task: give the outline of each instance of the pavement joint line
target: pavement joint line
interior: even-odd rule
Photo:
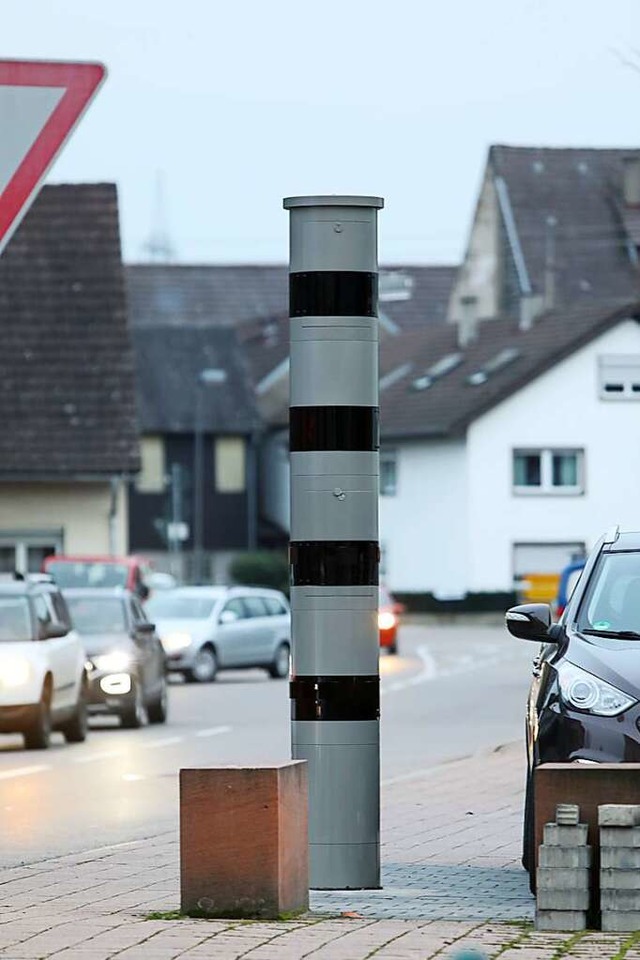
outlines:
[[[323,944],[300,956],[299,960],[304,960],[323,949],[328,945],[333,943],[347,935],[344,931],[340,931],[336,936],[331,938]],[[371,919],[352,929],[355,931],[365,929],[379,922],[375,919]],[[328,917],[324,917],[321,922],[332,919]]]
[[[372,951],[363,958],[363,960],[369,960],[390,944],[408,935],[416,930],[419,930],[430,925],[431,921],[425,921],[414,927],[401,931],[400,933],[392,937],[372,950]]]

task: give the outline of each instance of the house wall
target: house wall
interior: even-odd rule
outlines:
[[[588,550],[599,536],[616,522],[635,530],[640,528],[638,485],[640,474],[640,400],[599,400],[598,377],[598,357],[604,354],[640,355],[640,325],[626,320],[475,421],[468,429],[468,519],[469,591],[509,590],[513,580],[513,544],[518,543],[542,544],[584,542]],[[583,448],[585,452],[585,489],[582,495],[549,494],[519,495],[512,491],[512,450],[519,447]]]
[[[217,470],[215,436],[206,433],[203,438],[203,550],[208,551],[233,551],[246,549],[248,537],[248,502],[246,481],[243,490],[235,492],[222,492],[216,489],[216,478],[221,472]],[[163,525],[171,519],[171,487],[168,481],[163,490],[156,492],[145,492],[132,483],[129,495],[129,527],[132,552],[165,552],[167,548]],[[180,519],[189,526],[189,536],[182,546],[185,551],[193,550],[194,487],[193,482],[194,454],[194,434],[173,434],[164,436],[164,473],[169,478],[172,464],[180,464],[181,471]]]
[[[467,582],[467,487],[465,441],[428,442],[397,444],[397,491],[395,495],[380,497],[380,537],[384,558],[384,581],[391,591],[431,592],[442,598],[455,596],[464,592]]]
[[[272,433],[263,440],[260,452],[260,511],[262,516],[287,532],[290,522],[290,473],[288,439],[288,432],[283,430]]]
[[[62,532],[62,547],[66,553],[80,554],[85,553],[106,554],[110,553],[110,529],[109,516],[111,501],[111,489],[109,483],[68,483],[64,484],[34,483],[0,483],[0,538],[6,543],[24,533]],[[117,511],[114,528],[116,553],[128,552],[127,533],[127,503],[125,487],[122,483],[117,499]]]
[[[447,316],[449,322],[459,323],[463,314],[461,303],[462,297],[471,296],[477,297],[477,316],[481,318],[494,317],[498,314],[501,278],[500,273],[500,244],[501,238],[498,202],[492,176],[487,167],[480,192],[464,259],[460,267],[451,293]]]

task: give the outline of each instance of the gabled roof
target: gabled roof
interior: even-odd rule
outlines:
[[[288,307],[288,273],[285,265],[208,265],[134,264],[126,267],[130,319],[133,327],[159,323],[186,324],[209,326],[241,325],[263,318],[286,314]],[[450,266],[401,266],[381,267],[381,312],[394,324],[403,329],[411,329],[445,321],[447,305],[456,270]]]
[[[523,331],[510,318],[479,324],[477,339],[464,348],[458,347],[456,326],[442,325],[387,338],[380,344],[380,387],[381,433],[384,441],[461,435],[470,423],[604,332],[628,317],[640,320],[640,301],[616,302],[552,311],[538,318],[531,329]],[[288,321],[284,317],[274,326],[271,346],[248,338],[245,347],[258,392],[258,402],[271,426],[283,427],[288,423],[288,369]],[[279,372],[272,385],[269,381],[273,371]],[[260,385],[269,385],[261,396]]]
[[[640,157],[640,150],[542,148],[495,145],[490,148],[489,163],[494,176],[502,179],[506,187],[506,202],[510,207],[527,274],[535,294],[543,294],[547,242],[553,242],[555,266],[556,304],[581,303],[640,295],[638,267],[632,262],[629,241],[637,243],[637,213],[625,208],[623,200],[623,161],[630,157]]]
[[[117,193],[113,184],[45,186],[0,258],[0,479],[110,475],[139,469],[132,354],[127,328],[123,276],[120,252]]]
[[[387,341],[381,356],[382,384],[386,378],[390,385],[380,390],[381,429],[384,439],[455,436],[462,433],[470,423],[588,343],[626,318],[640,319],[640,301],[623,303],[619,301],[605,305],[576,306],[547,313],[538,319],[530,330],[522,331],[512,320],[497,320],[479,325],[478,339],[463,349],[458,347],[455,327],[432,329],[421,335],[414,333]],[[438,375],[436,364],[446,367],[445,358],[457,359],[444,374]]]
[[[244,355],[240,349],[236,330],[232,328],[205,327],[186,324],[179,326],[157,324],[143,326],[132,331],[136,361],[138,398],[141,428],[144,433],[189,433],[195,430],[199,392],[201,404],[199,426],[206,432],[225,434],[249,433],[258,426],[258,415]],[[224,371],[227,379],[222,384],[199,385],[199,374],[206,369]]]

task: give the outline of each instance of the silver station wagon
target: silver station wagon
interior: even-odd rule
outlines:
[[[167,667],[170,672],[182,674],[188,682],[211,682],[220,670],[262,667],[274,678],[288,677],[291,645],[291,622],[289,605],[284,595],[278,591],[258,588],[193,586],[180,588],[156,594],[146,603],[146,614],[155,624],[167,656]]]

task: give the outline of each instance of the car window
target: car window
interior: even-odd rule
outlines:
[[[74,625],[79,633],[90,635],[117,633],[127,633],[127,628],[123,598],[117,597],[78,597],[67,597]]]
[[[226,603],[222,612],[230,611],[235,614],[238,619],[244,619],[248,617],[248,612],[241,598],[233,598]]]
[[[581,604],[578,616],[579,628],[640,631],[640,552],[625,552],[602,555],[590,580],[589,585]]]
[[[41,594],[37,594],[33,596],[33,605],[37,623],[37,633],[38,637],[44,637],[46,628],[52,623],[52,611],[46,601],[45,597]]]
[[[283,615],[288,612],[282,602],[277,597],[266,596],[262,598],[267,608],[268,615]]]
[[[71,621],[69,612],[63,596],[59,593],[52,592],[48,595],[57,621],[69,629],[71,629]]]
[[[32,640],[31,622],[28,603],[25,597],[0,597],[0,642],[18,642]]]
[[[264,600],[261,596],[250,595],[243,598],[243,600],[248,610],[248,615],[252,618],[269,616],[269,613]]]

